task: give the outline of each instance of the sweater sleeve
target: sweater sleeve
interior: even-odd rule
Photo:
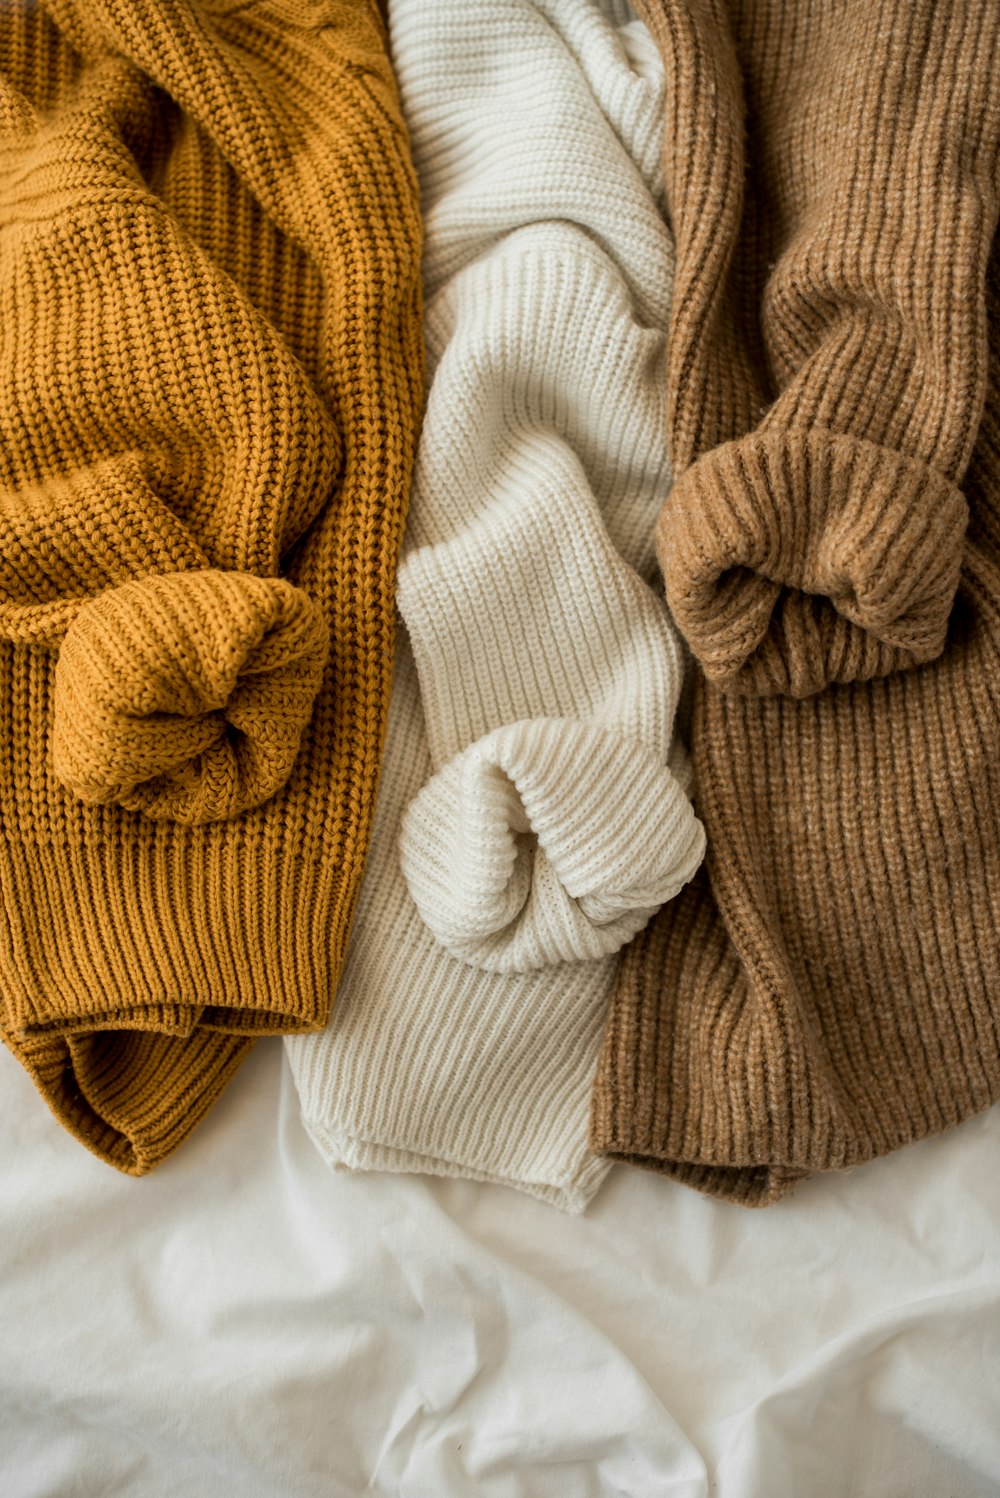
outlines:
[[[960,490],[981,414],[985,379],[984,270],[997,219],[1000,130],[1000,6],[927,0],[856,0],[824,8],[807,0],[713,0],[705,6],[667,0],[648,8],[681,102],[665,143],[668,190],[678,238],[678,278],[671,341],[674,459],[680,476],[661,514],[658,546],[672,613],[711,681],[734,692],[808,695],[831,683],[878,677],[931,660],[942,650],[961,563],[967,507]],[[732,255],[728,267],[703,251],[708,223]]]
[[[87,70],[55,111],[30,96],[30,52],[17,47],[16,16],[3,23],[6,54],[0,92],[0,638],[56,652],[50,749],[55,773],[78,797],[188,823],[229,817],[268,798],[288,778],[323,670],[329,641],[320,603],[278,575],[282,557],[314,516],[337,476],[340,437],[304,373],[263,318],[158,201],[136,164],[155,155],[156,99],[147,80],[111,55]]]
[[[672,737],[683,659],[665,609],[647,581],[652,521],[668,481],[662,375],[672,251],[643,168],[656,177],[658,91],[633,68],[615,28],[600,20],[590,57],[574,58],[533,6],[523,5],[496,35],[482,37],[475,7],[439,37],[445,51],[422,76],[413,50],[400,48],[418,166],[433,192],[427,222],[428,349],[433,375],[397,592],[416,660],[435,775],[410,805],[401,832],[401,865],[412,895],[428,927],[454,955],[488,970],[511,972],[614,953],[692,876],[703,855],[703,833],[688,801],[683,757]],[[462,58],[492,54],[505,47],[504,68],[484,75],[450,116],[454,141],[432,115],[434,78],[477,78]]]

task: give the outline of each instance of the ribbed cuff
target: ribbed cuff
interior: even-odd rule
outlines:
[[[196,1024],[243,1034],[291,1033],[322,1028],[329,1013],[334,975],[339,969],[352,890],[343,870],[328,866],[304,826],[289,825],[280,838],[263,818],[256,826],[248,817],[237,836],[224,826],[178,832],[170,824],[143,822],[144,836],[76,838],[63,844],[0,845],[0,970],[3,974],[0,1025],[15,1042],[51,1032],[67,1035],[120,1028],[187,1036]]]
[[[445,765],[412,802],[402,820],[400,864],[416,906],[433,935],[454,956],[491,972],[517,973],[567,961],[593,961],[616,952],[695,874],[704,854],[704,830],[671,770],[638,741],[569,719],[545,718],[510,724],[491,733]]]
[[[319,686],[328,649],[327,627],[321,609],[303,590],[282,579],[208,568],[132,579],[84,603],[69,628],[57,659],[53,698],[52,763],[55,776],[86,803],[116,803],[154,818],[193,824],[232,818],[268,800],[289,778]]]
[[[963,496],[941,473],[895,451],[821,429],[757,433],[708,452],[678,480],[661,513],[657,541],[670,609],[709,679],[723,689],[747,694],[807,696],[831,684],[866,680],[933,660],[942,650],[960,569],[968,509]]]
[[[252,1048],[252,1040],[199,1031],[189,1038],[119,1032],[90,1034],[67,1040],[55,1034],[17,1042],[5,1034],[4,1041],[30,1075],[59,1122],[96,1156],[128,1175],[143,1176],[173,1151],[202,1119]]]

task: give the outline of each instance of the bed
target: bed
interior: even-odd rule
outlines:
[[[981,1498],[1000,1493],[1000,1114],[994,1109],[949,1134],[849,1174],[813,1179],[773,1210],[752,1213],[618,1165],[584,1217],[571,1217],[501,1186],[329,1171],[305,1133],[281,1042],[261,1042],[211,1116],[178,1154],[150,1177],[131,1181],[88,1156],[53,1122],[16,1062],[0,1051],[0,1117],[3,1129],[0,1253],[0,1494],[9,1498],[342,1498],[365,1493],[420,1498],[584,1498],[612,1493],[647,1498]]]

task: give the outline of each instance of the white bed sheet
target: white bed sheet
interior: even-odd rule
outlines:
[[[61,1132],[7,1052],[0,1059],[0,1496],[7,1498],[330,1498],[369,1493],[421,1498],[557,1498],[623,1493],[638,1498],[979,1498],[1000,1493],[1000,1109],[950,1134],[847,1176],[815,1180],[771,1211],[751,1213],[618,1166],[584,1218],[571,1218],[504,1188],[409,1177],[333,1175],[303,1132],[280,1043],[261,1043],[209,1120],[157,1174],[137,1182],[117,1176]]]

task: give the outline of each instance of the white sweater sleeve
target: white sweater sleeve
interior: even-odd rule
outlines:
[[[609,60],[606,26],[597,12],[572,56],[557,32],[559,2],[442,8],[442,26],[427,24],[434,0],[403,0],[393,11],[401,84],[425,199],[428,354],[432,381],[399,580],[399,605],[414,648],[434,772],[403,816],[401,868],[424,922],[451,953],[486,970],[515,972],[613,953],[692,877],[703,855],[705,837],[687,798],[683,755],[672,737],[683,659],[669,614],[652,586],[654,522],[668,486],[664,362],[673,253],[658,199],[662,80],[653,57]],[[625,28],[623,42],[651,46],[642,28]]]

